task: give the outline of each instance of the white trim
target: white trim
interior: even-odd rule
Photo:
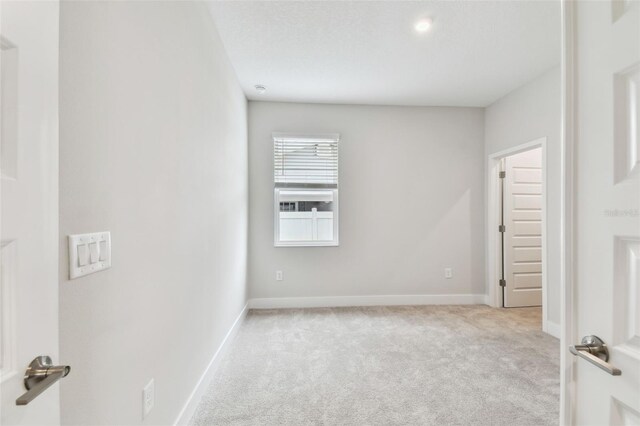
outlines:
[[[485,294],[484,297],[484,304],[488,305],[493,307],[490,296],[487,294]]]
[[[448,294],[446,295],[381,295],[345,296],[301,297],[267,298],[260,298],[250,299],[248,304],[250,309],[302,308],[325,307],[375,306],[400,306],[423,305],[458,305],[485,304],[485,294]]]
[[[173,425],[188,425],[202,397],[206,391],[216,371],[220,364],[221,360],[231,345],[248,311],[249,302],[244,307],[223,339],[197,384],[187,399],[182,409],[176,419]]]
[[[557,323],[550,320],[546,322],[546,329],[544,330],[543,331],[550,335],[559,339],[560,339],[561,335],[561,328],[560,324]]]
[[[572,0],[561,0],[562,29],[561,33],[562,41],[561,66],[562,124],[561,157],[561,224],[560,228],[561,246],[561,272],[560,283],[561,287],[560,360],[560,407],[559,424],[569,425],[573,424],[574,418],[575,389],[576,385],[574,378],[575,357],[569,355],[568,347],[576,340],[574,301],[574,285],[573,240],[574,232],[573,217],[574,195],[574,171],[575,117],[576,112],[575,97],[575,36],[576,2]]]
[[[547,137],[542,137],[526,143],[488,155],[487,172],[487,220],[486,224],[487,234],[487,283],[488,305],[494,307],[501,307],[501,295],[498,289],[500,262],[500,246],[498,237],[499,213],[499,181],[498,176],[500,160],[506,157],[523,152],[538,148],[542,149],[542,270],[542,328],[546,333],[548,320],[547,316],[548,300],[547,282],[548,260],[547,248],[548,228],[547,189],[548,185],[547,156]]]
[[[272,140],[302,140],[306,141],[333,142],[340,142],[340,133],[299,133],[277,132],[272,132]]]
[[[520,153],[541,147],[543,146],[542,141],[546,142],[546,137],[543,137],[521,144],[520,145],[502,150],[489,155],[489,158],[501,159],[502,158]]]

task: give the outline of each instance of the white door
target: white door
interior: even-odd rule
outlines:
[[[540,306],[542,301],[542,148],[537,148],[507,157],[504,161],[505,178],[504,185],[504,205],[503,209],[505,229],[504,263],[505,279],[505,307]]]
[[[23,378],[26,368],[37,355],[49,355],[56,363],[58,359],[58,44],[59,4],[54,1],[0,1],[1,83],[1,120],[0,161],[1,167],[0,208],[1,269],[0,306],[0,369],[0,421],[1,425],[56,424],[60,421],[58,385],[53,385],[27,405],[17,407],[16,399],[25,393]]]
[[[573,344],[578,344],[581,336],[596,335],[609,346],[610,358],[604,368],[616,367],[622,374],[616,377],[589,361],[590,357],[581,351],[582,357],[570,357],[574,369],[575,395],[569,403],[575,424],[612,425],[640,425],[640,116],[640,4],[636,1],[580,1],[575,4],[575,123],[575,194],[573,223],[575,232],[574,257],[574,327],[576,334]]]

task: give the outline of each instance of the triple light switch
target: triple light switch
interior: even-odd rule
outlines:
[[[94,233],[69,235],[69,278],[73,279],[109,268],[111,265],[111,246],[110,231]]]

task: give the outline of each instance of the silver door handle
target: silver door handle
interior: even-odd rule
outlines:
[[[608,363],[609,357],[609,352],[606,344],[601,339],[594,335],[590,335],[583,338],[580,345],[573,345],[569,348],[571,353],[586,360],[612,375],[617,376],[621,376],[621,370]]]
[[[62,365],[60,366],[53,366],[50,356],[37,356],[30,364],[26,371],[24,379],[24,385],[27,391],[16,400],[16,405],[26,405],[60,379],[67,376],[70,371],[70,367]]]

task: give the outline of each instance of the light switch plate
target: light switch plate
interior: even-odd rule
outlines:
[[[69,278],[73,279],[109,268],[111,265],[111,246],[110,231],[85,234],[76,234],[68,236],[69,250]],[[79,246],[81,252],[79,257],[78,250]]]

